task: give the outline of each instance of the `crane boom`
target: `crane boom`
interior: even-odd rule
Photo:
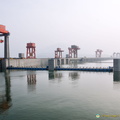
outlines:
[[[5,26],[4,25],[0,25],[0,33],[4,33],[2,34],[6,33],[10,33],[5,29]]]

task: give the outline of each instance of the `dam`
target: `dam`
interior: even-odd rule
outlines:
[[[8,68],[8,67],[11,68],[21,68],[19,67],[24,68],[46,68],[48,66],[48,62],[50,59],[50,58],[40,58],[36,59],[4,59],[0,60],[0,71],[2,71]],[[62,65],[77,63],[78,64],[82,62],[84,63],[87,62],[87,63],[90,62],[99,62],[108,60],[112,60],[114,58],[58,58],[60,59],[56,58],[52,58],[51,59],[54,59],[55,63],[55,67],[54,65],[55,68]]]
[[[75,45],[71,45],[71,47],[68,47],[68,53],[64,59],[62,56],[62,52],[64,52],[65,51],[60,48],[56,48],[58,49],[54,51],[55,53],[55,57],[53,58],[36,58],[36,47],[35,43],[27,43],[26,50],[26,57],[24,57],[24,53],[20,53],[21,56],[18,58],[12,58],[10,57],[9,42],[9,38],[10,32],[5,29],[7,28],[3,25],[0,25],[0,36],[5,38],[4,39],[4,40],[0,40],[0,44],[1,43],[4,41],[4,58],[1,58],[0,61],[0,71],[3,71],[7,69],[8,68],[45,68],[49,67],[50,68],[49,60],[52,59],[54,60],[54,68],[60,67],[62,65],[75,63],[76,64],[90,62],[98,62],[108,60],[112,60],[113,58],[114,57],[110,57],[104,58],[106,57],[101,57],[101,55],[103,51],[101,49],[97,49],[95,52],[95,57],[91,58],[84,57],[78,58],[78,50],[80,50],[79,46]]]

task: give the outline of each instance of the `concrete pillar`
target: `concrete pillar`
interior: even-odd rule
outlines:
[[[9,33],[4,35],[5,40],[3,41],[5,41],[4,44],[4,57],[7,61],[7,59],[9,60],[7,62],[9,63],[5,63],[3,69],[4,67],[3,71],[4,69],[5,71],[6,67],[10,66],[10,59],[9,61],[10,57],[9,46]],[[5,65],[8,64],[7,66]]]
[[[70,59],[66,58],[66,64],[69,64],[69,60]]]
[[[4,49],[4,58],[7,59],[8,59],[10,55],[9,54],[9,37],[10,36],[6,35],[5,36]]]
[[[68,64],[66,62],[66,58],[62,58],[61,61],[61,65],[63,65]]]
[[[53,71],[55,67],[55,60],[53,59],[49,59],[48,62],[48,70],[49,70]]]
[[[8,59],[3,59],[2,62],[2,71],[5,71],[8,66]]]
[[[114,59],[113,62],[114,73],[113,74],[113,80],[116,81],[120,81],[120,59]]]
[[[56,63],[57,61],[56,65],[58,66],[61,66],[61,59],[56,59],[57,60]]]
[[[114,59],[113,61],[113,65],[114,71],[120,71],[120,59]]]

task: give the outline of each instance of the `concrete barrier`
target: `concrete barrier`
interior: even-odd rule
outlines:
[[[112,70],[116,71],[120,71],[120,59],[114,59],[113,62],[113,67],[114,69]]]

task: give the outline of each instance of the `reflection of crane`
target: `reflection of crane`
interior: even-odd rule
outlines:
[[[0,113],[3,112],[7,110],[11,107],[11,105],[8,101],[4,100],[4,97],[3,100],[0,104]]]
[[[2,95],[0,95],[0,114],[6,111],[12,106],[11,101],[10,88],[11,84],[10,86],[10,76],[7,74],[9,74],[7,70],[5,73],[5,84],[6,90],[4,95],[2,91]]]
[[[29,74],[31,75],[27,75],[27,80],[28,84],[36,84],[36,74]]]

